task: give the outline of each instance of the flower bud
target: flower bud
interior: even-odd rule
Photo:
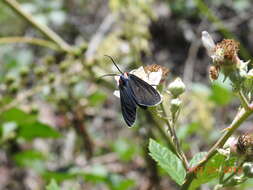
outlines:
[[[237,152],[242,155],[249,157],[253,156],[253,135],[249,134],[245,134],[240,136],[239,137],[237,143]]]
[[[49,83],[53,83],[55,80],[55,74],[51,73],[48,78]]]
[[[15,77],[10,75],[7,75],[6,80],[5,78],[5,83],[6,85],[10,85],[14,83],[15,79]]]
[[[10,86],[9,91],[12,95],[16,95],[17,91],[18,93],[19,88],[18,84],[14,83]]]
[[[182,101],[180,99],[176,98],[177,99],[172,99],[170,103],[171,105],[170,110],[172,114],[175,114],[178,110],[180,107],[182,103]]]
[[[244,171],[245,176],[250,177],[252,178],[253,176],[253,163],[249,162],[245,162],[242,167],[243,169],[243,173]]]
[[[170,83],[168,87],[168,91],[174,96],[172,97],[177,97],[183,93],[184,93],[185,89],[185,85],[182,81],[181,78],[177,77],[179,78],[177,78],[172,82]]]
[[[21,77],[22,78],[26,78],[27,77],[29,73],[29,69],[27,67],[23,67],[22,69],[21,67],[20,73],[19,73]]]
[[[52,56],[50,55],[44,58],[44,62],[48,65],[52,65],[55,61],[55,58]]]
[[[220,67],[219,66],[215,66],[213,65],[209,67],[209,77],[213,82],[213,80],[217,80],[219,76],[220,71]]]
[[[46,70],[44,67],[37,67],[35,70],[35,72],[36,76],[40,78],[45,74]]]
[[[67,70],[70,65],[70,62],[68,61],[63,61],[60,63],[60,67],[59,67],[61,72],[63,73]]]

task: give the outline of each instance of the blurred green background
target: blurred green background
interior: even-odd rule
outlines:
[[[251,59],[253,52],[253,6],[251,0],[233,0],[229,1],[215,0],[210,1],[194,0],[48,0],[19,0],[20,8],[25,12],[30,13],[35,21],[48,26],[71,46],[71,51],[63,51],[32,25],[10,8],[6,0],[0,2],[0,190],[42,189],[53,190],[61,189],[66,190],[125,190],[129,189],[144,190],[180,189],[150,157],[147,150],[148,140],[151,136],[166,146],[165,126],[144,111],[138,109],[138,118],[134,127],[128,128],[122,118],[119,99],[112,94],[117,88],[116,82],[110,77],[99,79],[102,75],[118,71],[104,55],[112,55],[123,71],[129,71],[143,65],[158,64],[171,69],[167,81],[171,81],[177,76],[181,77],[188,89],[183,96],[183,106],[177,126],[177,132],[189,159],[200,151],[206,151],[221,135],[220,131],[230,123],[237,110],[238,102],[232,93],[229,81],[223,82],[223,76],[213,83],[209,80],[208,69],[211,61],[201,43],[201,31],[208,31],[217,42],[224,38],[234,38],[240,42],[240,57],[245,60]],[[252,132],[252,122],[246,122],[238,132]],[[249,180],[242,185],[233,189],[251,189],[253,181]],[[209,190],[215,182],[202,186],[202,190]]]

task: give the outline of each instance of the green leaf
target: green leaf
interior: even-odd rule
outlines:
[[[70,179],[76,178],[77,176],[81,176],[75,173],[63,172],[58,172],[46,171],[48,172],[44,172],[42,176],[43,176],[43,178],[47,180],[52,179],[57,180],[55,181],[59,182]]]
[[[221,105],[226,105],[230,103],[233,97],[233,95],[230,89],[226,88],[227,87],[217,82],[215,82],[214,84],[213,82],[212,89],[212,93],[210,97],[210,99],[216,103],[216,104]]]
[[[34,123],[36,120],[36,116],[31,114],[25,113],[25,112],[21,110],[16,108],[11,108],[13,109],[10,109],[0,114],[0,121],[9,122],[16,122],[17,124],[21,124]]]
[[[18,127],[16,123],[14,122],[5,122],[5,124],[4,122],[0,128],[0,134],[2,139],[4,140],[15,137],[15,131],[17,128]]]
[[[197,169],[196,170],[197,175],[195,180],[192,183],[190,187],[190,190],[194,190],[198,188],[200,185],[211,181],[219,176],[219,169],[222,164],[224,164],[225,158],[226,157],[220,154],[216,154],[213,158],[208,161],[205,166]],[[202,158],[199,158],[205,154],[206,153],[199,153],[201,154],[197,155],[196,156],[192,162],[192,163],[196,163],[197,160]]]
[[[19,136],[27,140],[31,140],[34,138],[56,138],[61,137],[61,134],[59,132],[45,124],[39,122],[35,122],[33,123],[29,123],[21,125],[18,131],[18,136]]]
[[[207,152],[201,152],[197,153],[191,160],[189,164],[191,168],[192,167],[193,167],[207,155]]]
[[[0,114],[0,121],[9,122],[15,122],[17,125],[17,133],[18,137],[21,137],[27,140],[31,140],[34,138],[56,138],[61,137],[60,133],[51,127],[38,121],[36,115],[32,114],[25,113],[25,112],[21,110],[16,108],[13,108],[9,110]]]
[[[98,91],[92,94],[88,97],[89,104],[92,106],[96,106],[100,104],[101,104],[106,100],[107,96],[104,92]]]
[[[184,168],[181,160],[173,153],[168,149],[164,147],[152,139],[150,139],[149,146],[150,155],[151,155],[154,160],[158,162],[158,163],[171,177],[174,181],[180,185],[182,185],[186,175],[186,172]]]
[[[126,179],[121,176],[114,174],[110,174],[107,179],[106,182],[108,186],[109,186],[111,190],[127,190],[134,186],[134,181],[130,179]]]
[[[132,159],[135,154],[137,150],[135,149],[137,149],[132,143],[125,139],[120,138],[115,141],[114,142],[112,146],[114,152],[116,152],[121,160],[126,161],[128,161]]]
[[[54,179],[51,179],[50,184],[46,186],[46,190],[60,190],[60,188]]]
[[[15,160],[16,164],[22,167],[27,167],[32,168],[39,172],[44,170],[43,161],[47,159],[45,157],[41,152],[34,150],[28,150],[21,152],[14,155],[13,159]]]

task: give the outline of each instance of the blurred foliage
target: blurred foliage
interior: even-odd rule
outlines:
[[[103,189],[120,190],[148,188],[177,189],[177,185],[168,181],[168,175],[181,185],[186,174],[182,167],[175,164],[178,158],[168,149],[166,135],[160,130],[166,128],[160,119],[154,118],[148,113],[140,110],[136,126],[130,129],[124,126],[119,106],[121,101],[112,94],[117,87],[112,78],[98,78],[105,74],[118,72],[111,62],[104,55],[113,56],[122,71],[129,71],[140,66],[154,63],[162,64],[171,70],[166,82],[178,75],[183,77],[184,69],[190,45],[198,41],[201,30],[208,30],[214,33],[217,41],[223,37],[237,36],[244,48],[241,53],[248,58],[252,55],[252,17],[250,0],[237,0],[232,3],[219,0],[210,1],[190,0],[164,1],[142,0],[99,0],[95,1],[65,0],[20,0],[21,8],[32,15],[37,22],[47,25],[76,49],[76,55],[32,45],[19,43],[11,44],[0,44],[0,178],[8,178],[0,185],[0,189],[45,189],[49,190],[68,189]],[[182,97],[183,103],[180,117],[176,125],[177,133],[183,148],[187,153],[193,165],[206,154],[202,152],[196,155],[199,151],[206,150],[220,135],[221,124],[225,125],[232,120],[235,106],[239,104],[235,99],[229,84],[223,82],[223,76],[210,85],[206,70],[210,61],[199,47],[193,61],[193,77],[187,85],[188,92]],[[5,2],[0,2],[0,38],[18,36],[48,39],[27,22],[6,6]],[[112,24],[106,32],[102,34],[102,39],[88,59],[86,52],[90,51],[92,38],[101,35],[100,29],[108,15],[113,15]],[[193,185],[196,187],[217,177],[217,172],[211,176],[199,176]],[[156,167],[148,152],[148,145],[152,157],[159,162],[162,169]],[[248,180],[239,189],[252,187],[252,181]],[[214,158],[215,163],[221,162],[225,159],[220,155]],[[165,109],[169,110],[169,100],[165,104]],[[162,149],[165,154],[159,155],[158,149]],[[182,170],[179,176],[175,176],[178,169]],[[148,142],[149,136],[157,140]],[[238,24],[232,26],[234,19]],[[224,115],[216,120],[217,115]],[[224,112],[224,107],[230,110]],[[5,169],[11,172],[4,173]],[[162,142],[163,146],[156,142]]]

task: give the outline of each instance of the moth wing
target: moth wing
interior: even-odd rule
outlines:
[[[131,90],[129,86],[129,84],[125,84],[127,85],[119,85],[120,94],[121,106],[122,114],[124,119],[128,126],[132,126],[134,124],[136,117],[136,113],[137,105],[134,98]]]
[[[152,86],[143,80],[136,76],[132,74],[129,74],[129,84],[132,91],[134,95],[134,97],[138,105],[143,106],[153,106],[159,104],[161,101],[161,97],[158,91]]]

